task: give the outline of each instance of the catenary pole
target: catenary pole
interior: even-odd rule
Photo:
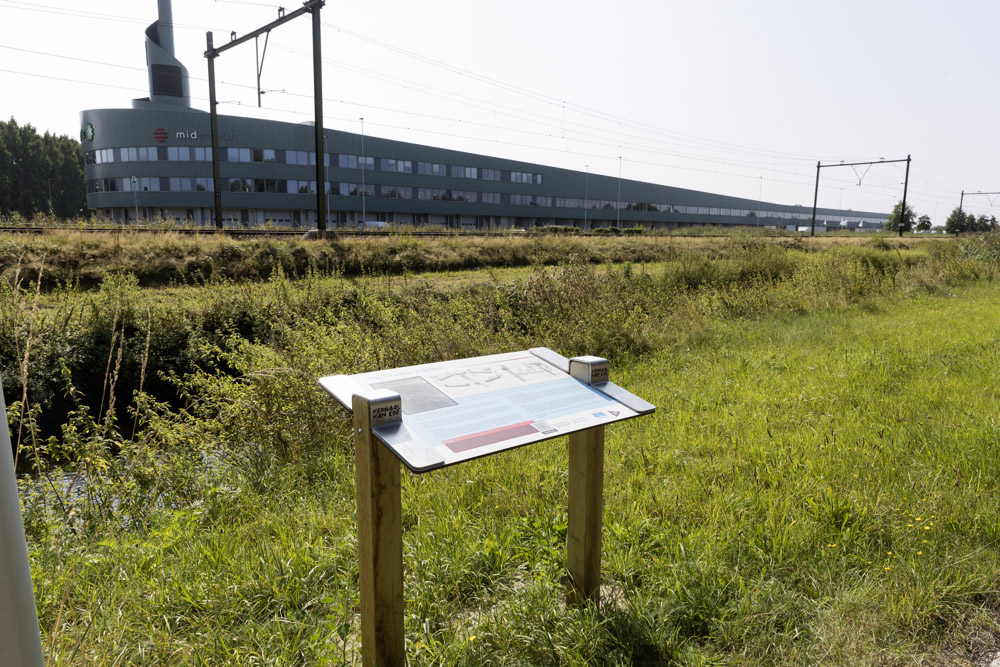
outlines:
[[[906,189],[908,181],[909,166],[911,158],[909,154],[906,159],[888,160],[881,159],[877,161],[857,162],[849,163],[841,162],[834,164],[823,165],[818,160],[817,165],[817,175],[814,196],[814,202],[811,227],[811,236],[813,236],[815,231],[815,222],[817,207],[819,180],[820,172],[821,168],[871,165],[880,164],[889,164],[903,162],[907,162],[906,181],[904,184],[904,196],[903,200],[905,205]]]
[[[322,150],[324,143],[322,92],[321,26],[319,12],[326,0],[309,0],[300,8],[287,14],[280,7],[278,19],[239,38],[233,33],[230,42],[217,48],[213,47],[211,31],[207,33],[208,47],[204,55],[208,59],[209,73],[211,127],[213,151],[213,172],[217,228],[222,229],[221,200],[221,192],[218,168],[218,144],[217,103],[214,90],[214,60],[223,52],[261,35],[308,12],[312,12],[314,82],[315,130],[317,221],[317,226],[320,231],[325,231],[326,225],[325,180],[325,164]]]
[[[211,145],[212,157],[214,216],[216,230],[223,230],[222,207],[222,197],[219,160],[219,151],[217,105],[215,81],[215,60],[217,56],[213,44],[213,33],[210,31],[206,33],[207,47],[206,56],[208,64],[209,92]]]
[[[317,198],[317,229],[321,232],[326,231],[326,220],[327,214],[325,197],[326,187],[325,164],[325,155],[321,152],[324,145],[322,78],[321,33],[320,11],[324,3],[318,2],[312,8],[314,87],[315,127]]]
[[[0,386],[0,495],[0,661],[4,664],[31,667],[40,667],[44,662],[29,562],[13,460],[5,403]]]
[[[815,225],[817,208],[818,198],[818,191],[820,174],[821,162],[817,161],[817,167],[816,180],[814,194],[814,203],[812,212],[810,237],[815,235]]]
[[[909,154],[906,159],[906,169],[904,183],[904,189],[899,224],[899,237],[903,236],[904,223],[906,219],[906,203],[908,184],[908,180],[911,158]]]

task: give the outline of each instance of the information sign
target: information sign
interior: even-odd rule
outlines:
[[[570,360],[544,347],[530,350],[350,375],[321,377],[320,384],[349,410],[355,394],[370,397],[372,431],[412,472],[424,472],[544,440],[653,412],[654,406],[610,382],[607,361],[596,357],[581,357]]]

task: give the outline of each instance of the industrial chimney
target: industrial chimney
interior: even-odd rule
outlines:
[[[153,103],[161,103],[190,108],[189,80],[187,70],[175,56],[172,11],[171,0],[158,0],[158,19],[146,29],[146,51],[150,92],[149,101]]]

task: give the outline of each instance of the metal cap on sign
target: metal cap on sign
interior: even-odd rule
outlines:
[[[609,381],[609,363],[607,359],[589,355],[571,358],[569,364],[570,375],[580,381],[592,386],[603,384]]]
[[[370,407],[370,422],[372,428],[402,422],[401,398],[399,394],[386,389],[379,389],[366,394]]]

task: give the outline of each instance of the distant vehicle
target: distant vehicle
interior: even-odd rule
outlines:
[[[364,224],[365,229],[378,229],[389,228],[389,223],[382,221],[373,220],[371,221],[365,221]]]

